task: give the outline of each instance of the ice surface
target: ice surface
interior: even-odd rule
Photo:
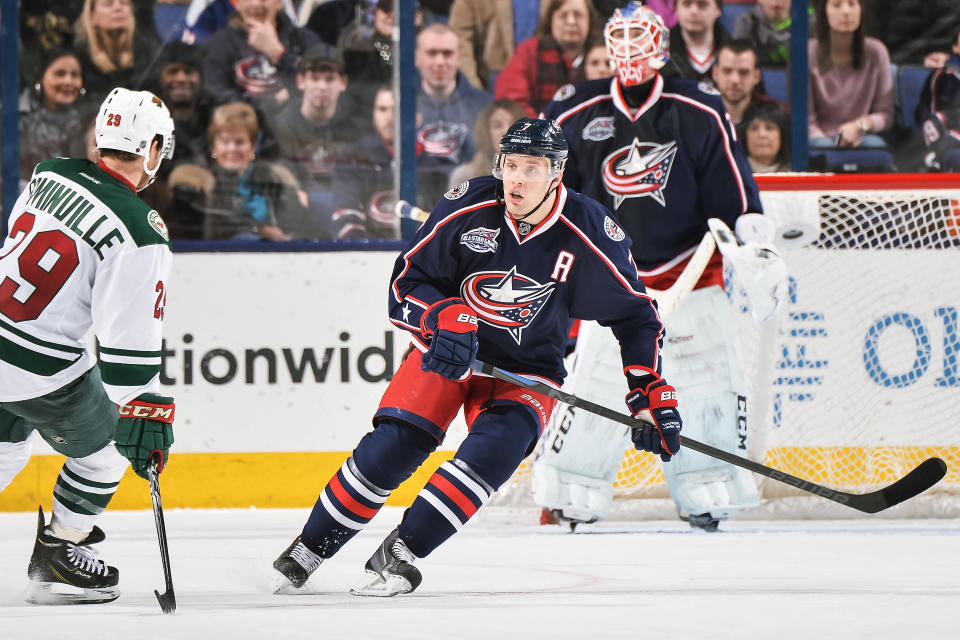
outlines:
[[[101,605],[44,607],[25,604],[22,599],[36,522],[36,513],[0,513],[0,639],[110,640],[162,638],[167,640],[245,638],[509,640],[588,638],[869,638],[960,637],[960,520],[726,522],[718,535],[695,531],[679,521],[585,525],[572,536],[562,527],[509,524],[488,515],[469,525],[428,558],[418,562],[425,579],[416,593],[389,599],[358,598],[346,592],[362,575],[362,564],[401,517],[401,509],[386,508],[369,527],[315,573],[305,595],[274,595],[271,563],[301,529],[308,510],[169,510],[165,512],[178,610],[168,617],[161,613],[152,591],[164,587],[152,512],[107,511],[98,523],[108,533],[100,554],[120,569],[122,596],[115,602]]]

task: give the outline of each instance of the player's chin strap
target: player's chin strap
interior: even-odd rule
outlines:
[[[514,217],[513,219],[517,222],[522,222],[538,211],[538,210],[550,196],[554,192],[558,192],[560,184],[559,179],[556,187],[548,188],[544,196],[538,204],[527,214],[521,217]],[[553,180],[558,178],[551,179],[551,185]],[[501,191],[502,189],[502,182],[501,184]]]

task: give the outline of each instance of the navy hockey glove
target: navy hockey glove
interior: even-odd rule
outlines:
[[[459,380],[464,378],[470,370],[470,364],[476,355],[478,347],[477,330],[477,314],[460,298],[447,298],[433,305],[421,317],[421,331],[425,337],[431,338],[429,349],[422,357],[421,366],[424,371],[433,372],[452,380]]]
[[[147,480],[147,468],[151,457],[156,451],[160,455],[158,473],[163,470],[167,460],[169,449],[174,440],[172,429],[175,407],[173,398],[146,393],[120,407],[115,439],[117,450],[130,461],[133,469],[140,476]]]
[[[632,441],[637,449],[659,454],[663,461],[669,461],[679,450],[681,442],[680,435],[682,421],[677,408],[676,389],[660,378],[652,381],[646,380],[631,380],[643,385],[633,388],[626,398],[626,403],[633,417],[648,409],[653,421],[653,425],[644,421],[632,429]]]

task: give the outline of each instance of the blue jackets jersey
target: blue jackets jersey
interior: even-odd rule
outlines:
[[[502,183],[489,176],[475,178],[451,190],[442,198],[396,263],[390,288],[389,314],[393,324],[412,333],[414,344],[425,351],[430,341],[421,333],[421,317],[430,306],[449,297],[462,297],[478,314],[479,359],[505,369],[559,385],[565,377],[563,354],[571,318],[594,320],[612,328],[621,345],[624,367],[639,376],[646,372],[660,373],[659,351],[663,329],[653,301],[646,294],[630,255],[630,240],[601,205],[561,185],[554,208],[544,220],[524,234],[519,224],[507,214],[499,195]]]
[[[662,273],[689,257],[708,229],[706,219],[717,216],[733,228],[737,217],[744,212],[762,212],[758,190],[719,96],[703,92],[692,80],[655,76],[649,97],[632,117],[616,79],[590,81],[562,88],[545,110],[544,117],[558,121],[571,148],[564,179],[566,185],[606,205],[632,238],[634,256],[642,277]]]

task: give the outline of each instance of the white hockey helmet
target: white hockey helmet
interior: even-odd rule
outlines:
[[[150,179],[147,186],[153,182],[162,160],[172,158],[175,144],[174,133],[174,123],[169,111],[160,99],[148,91],[132,91],[118,86],[109,94],[102,104],[96,118],[95,127],[96,145],[98,149],[109,149],[127,152],[143,157],[143,169]],[[161,136],[160,159],[152,170],[147,167],[152,142],[157,135]]]
[[[669,58],[669,32],[660,16],[654,11],[640,2],[633,1],[628,3],[623,9],[616,9],[606,23],[604,29],[604,39],[610,59],[615,63],[620,82],[626,86],[638,85],[649,79],[651,75],[664,66]]]

